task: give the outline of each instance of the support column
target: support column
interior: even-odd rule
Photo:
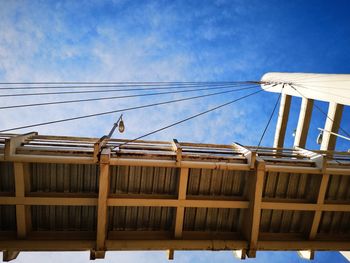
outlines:
[[[106,245],[105,245],[107,233],[107,202],[109,190],[109,169],[110,153],[110,149],[103,149],[100,156],[100,164],[99,187],[98,209],[97,214],[97,230],[96,245],[96,249],[90,252],[90,259],[105,258]]]
[[[285,136],[286,129],[288,121],[290,108],[291,102],[291,96],[286,94],[282,94],[281,97],[280,105],[275,135],[273,147],[278,148],[279,148],[283,147]]]
[[[30,177],[29,164],[27,163],[14,163],[15,190],[16,198],[24,198],[26,193],[30,191],[30,180],[29,175]],[[17,234],[18,239],[25,239],[31,229],[31,213],[30,206],[22,205],[16,205],[16,212]]]
[[[325,200],[326,193],[330,176],[326,172],[327,163],[325,157],[321,156],[319,158],[317,166],[322,170],[322,176],[321,180],[318,194],[317,199],[317,204],[319,205],[323,205]],[[314,215],[308,235],[309,240],[313,240],[316,238],[321,219],[322,214],[322,210],[315,210]],[[311,260],[314,259],[314,254],[315,254],[314,250],[308,250],[306,251],[299,251],[299,255],[303,258]]]
[[[314,100],[305,98],[302,98],[302,101],[299,116],[298,122],[295,134],[294,143],[294,147],[298,146],[299,147],[305,148],[308,133],[311,119],[312,115],[312,111],[314,102]]]
[[[178,196],[178,200],[184,200],[186,199],[186,195],[188,182],[189,168],[181,168],[180,173],[179,185]],[[182,238],[183,229],[184,217],[185,207],[183,206],[178,206],[176,210],[175,228],[174,235],[176,239],[178,239]]]
[[[335,149],[336,142],[337,136],[333,135],[326,131],[328,131],[336,133],[338,133],[342,116],[343,109],[343,105],[338,103],[330,102],[329,105],[328,114],[327,112],[328,117],[326,120],[322,141],[320,149],[323,150],[329,150],[331,151]]]
[[[250,180],[249,184],[252,185],[248,188],[251,189],[249,198],[250,202],[249,208],[245,214],[245,219],[243,225],[243,233],[248,241],[248,249],[246,253],[249,258],[255,258],[258,245],[258,238],[260,226],[261,210],[262,196],[263,182],[265,174],[265,162],[258,157],[257,156],[256,163],[255,174],[250,176]]]

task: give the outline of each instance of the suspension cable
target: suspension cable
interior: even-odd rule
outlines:
[[[267,123],[261,136],[257,147],[256,148],[256,153],[260,147],[262,141],[269,126],[274,114],[281,97],[284,86],[284,83],[281,90],[281,91],[276,101],[273,109],[271,113]]]
[[[238,98],[227,102],[225,103],[209,109],[209,110],[204,111],[191,116],[181,120],[168,125],[138,137],[134,139],[118,145],[117,147],[120,149],[123,146],[129,143],[131,143],[138,140],[154,134],[167,129],[175,126],[190,120],[206,114],[211,112],[229,105],[234,103],[238,101],[254,95],[260,92],[265,91],[261,89],[261,90],[256,91],[244,96]]]
[[[46,92],[26,93],[4,94],[0,94],[0,97],[13,97],[32,96],[53,95],[73,94],[77,94],[98,93],[104,93],[113,92],[128,91],[126,92],[133,91],[137,91],[160,90],[175,89],[179,89],[188,88],[187,86],[181,87],[183,86],[173,86],[169,87],[159,87],[141,88],[121,89],[117,89],[97,90],[93,90],[73,91],[68,91],[50,92]],[[231,88],[232,84],[224,84],[222,85],[216,85],[216,86],[220,86],[224,87],[226,86]],[[200,87],[198,88],[206,87],[205,85],[199,85],[193,87]],[[236,84],[238,86],[242,84]],[[214,84],[212,87],[215,86]]]
[[[27,128],[29,128],[41,126],[58,123],[75,120],[93,117],[98,116],[106,115],[119,112],[128,111],[145,108],[157,106],[162,105],[179,102],[191,100],[201,98],[213,96],[222,94],[226,94],[231,92],[235,92],[237,90],[228,90],[230,91],[225,91],[208,94],[178,99],[174,100],[170,100],[166,101],[143,105],[139,106],[126,108],[122,109],[91,114],[68,118],[61,119],[50,121],[33,124],[22,126],[11,128],[0,130],[0,132],[5,132],[17,130]],[[264,90],[259,90],[262,91]]]
[[[335,121],[325,112],[315,103],[314,104],[315,108],[319,110],[324,116],[327,116],[325,117],[333,122]],[[290,85],[294,90],[300,94],[303,98],[308,99],[307,97],[302,94],[299,90],[294,87],[294,85]],[[349,138],[350,136],[350,134],[340,126],[340,123],[339,125],[339,129],[345,133]]]
[[[57,105],[59,104],[76,103],[105,100],[112,100],[128,98],[143,97],[154,96],[171,94],[175,94],[193,92],[210,90],[223,89],[232,88],[237,86],[235,85],[236,86],[215,87],[198,89],[194,89],[175,91],[160,92],[156,93],[136,94],[131,95],[113,96],[109,97],[89,98],[85,99],[69,100],[58,101],[48,102],[39,103],[25,104],[13,105],[0,107],[0,110],[16,108],[21,108],[38,106]],[[248,89],[255,88],[255,86],[248,86],[246,87],[238,89],[234,89],[237,91]]]

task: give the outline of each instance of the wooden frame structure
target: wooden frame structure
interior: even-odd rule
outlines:
[[[350,213],[350,193],[339,182],[347,182],[350,175],[350,154],[324,151],[311,151],[301,148],[290,149],[261,147],[256,153],[255,148],[238,144],[224,145],[181,143],[176,140],[171,142],[137,141],[117,147],[126,141],[110,140],[104,148],[96,147],[101,141],[95,138],[44,136],[34,133],[22,134],[0,134],[0,198],[0,250],[4,250],[4,261],[14,259],[20,251],[69,251],[91,250],[91,259],[103,258],[106,251],[123,250],[167,250],[169,259],[173,259],[175,250],[241,250],[241,258],[255,257],[258,250],[309,250],[313,253],[317,250],[350,250],[350,225],[347,220]],[[330,218],[338,218],[335,223],[329,223]]]

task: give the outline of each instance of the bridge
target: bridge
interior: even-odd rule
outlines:
[[[327,89],[328,95],[324,96],[325,90],[331,83],[342,86],[339,76],[269,73],[263,77],[261,83],[264,90],[282,93],[273,147],[248,146],[235,142],[228,145],[190,143],[177,141],[152,141],[40,135],[36,132],[21,134],[0,133],[0,250],[4,251],[3,257],[4,261],[14,260],[21,251],[90,251],[90,259],[104,258],[106,251],[137,250],[163,250],[168,252],[168,258],[173,259],[176,250],[232,250],[238,258],[255,257],[257,251],[272,250],[286,250],[297,251],[305,257],[312,259],[316,250],[350,251],[350,178],[350,153],[335,151],[336,135],[339,129],[344,104],[350,105],[345,95],[340,99],[333,89]],[[320,150],[305,149],[314,99],[330,101]],[[300,96],[302,100],[293,148],[283,147],[292,96]],[[319,77],[328,79],[317,83],[313,91],[309,89],[310,81]]]
[[[176,250],[233,250],[239,252],[241,257],[255,257],[256,250],[307,250],[312,252],[316,250],[348,250],[350,234],[349,218],[350,206],[346,201],[349,197],[350,153],[327,151],[312,151],[297,147],[292,149],[245,146],[235,143],[228,145],[200,144],[179,142],[137,141],[118,146],[126,142],[112,139],[100,150],[101,139],[96,138],[43,136],[33,132],[25,134],[2,134],[0,140],[0,250],[4,251],[4,260],[14,259],[20,251],[70,251],[91,250],[91,259],[103,258],[106,251],[121,250],[168,250],[170,260]]]

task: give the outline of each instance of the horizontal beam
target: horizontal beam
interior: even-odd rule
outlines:
[[[107,206],[142,206],[165,207],[186,207],[209,208],[226,208],[247,209],[249,206],[249,201],[225,200],[195,200],[161,199],[155,198],[151,199],[129,198],[107,198]],[[97,206],[98,198],[70,197],[12,197],[0,196],[0,205],[51,205],[74,206]],[[337,211],[350,212],[350,204],[327,204],[299,203],[301,202],[294,203],[289,200],[276,202],[266,201],[263,200],[261,204],[261,209],[282,210],[311,211]]]
[[[322,206],[316,204],[298,203],[291,203],[273,202],[264,202],[261,204],[261,208],[263,209],[280,210],[289,210],[306,211],[310,211],[321,210],[322,208]]]
[[[124,198],[122,199],[108,199],[107,203],[109,207],[110,206],[150,206],[173,207],[191,207],[214,208],[231,208],[244,209],[248,208],[249,202],[247,201],[235,201],[213,200],[191,200],[185,199],[187,200],[167,199],[130,199]]]
[[[334,241],[260,241],[258,244],[258,249],[261,250],[283,250],[287,251],[288,250],[292,251],[305,250],[310,250],[329,251],[350,250],[350,242],[346,241],[340,241],[342,242]]]
[[[250,166],[247,164],[238,162],[236,163],[222,162],[200,161],[183,161],[177,162],[174,160],[170,160],[148,159],[140,159],[118,158],[114,158],[112,157],[110,161],[110,165],[133,166],[163,167],[182,168],[198,168],[207,169],[230,170],[239,170],[246,171],[250,170]]]
[[[176,250],[225,250],[242,249],[247,247],[247,242],[242,240],[185,240],[107,240],[106,243],[107,250],[166,250],[170,248]]]
[[[60,241],[54,240],[0,240],[0,250],[4,250],[27,251],[83,251],[93,249],[95,245],[95,241],[93,240],[90,241],[86,240],[58,240]]]
[[[82,198],[66,197],[68,198],[62,197],[2,197],[4,196],[0,197],[0,205],[51,205],[74,206],[97,206],[97,198]]]
[[[263,202],[262,205],[262,209],[281,210],[285,210],[306,211],[327,211],[346,212],[350,212],[350,205],[346,204],[322,204],[300,203],[293,203],[273,202]]]
[[[247,242],[243,240],[106,240],[106,247],[108,251],[127,250],[166,250],[170,249],[179,250],[230,250],[247,249]],[[93,249],[96,241],[80,240],[59,240],[0,240],[0,250],[17,251],[84,251]],[[346,251],[350,250],[350,241],[263,241],[259,241],[257,244],[257,250],[280,250],[284,251],[288,250],[293,251],[303,250],[328,251],[332,250],[337,251],[341,250]]]

